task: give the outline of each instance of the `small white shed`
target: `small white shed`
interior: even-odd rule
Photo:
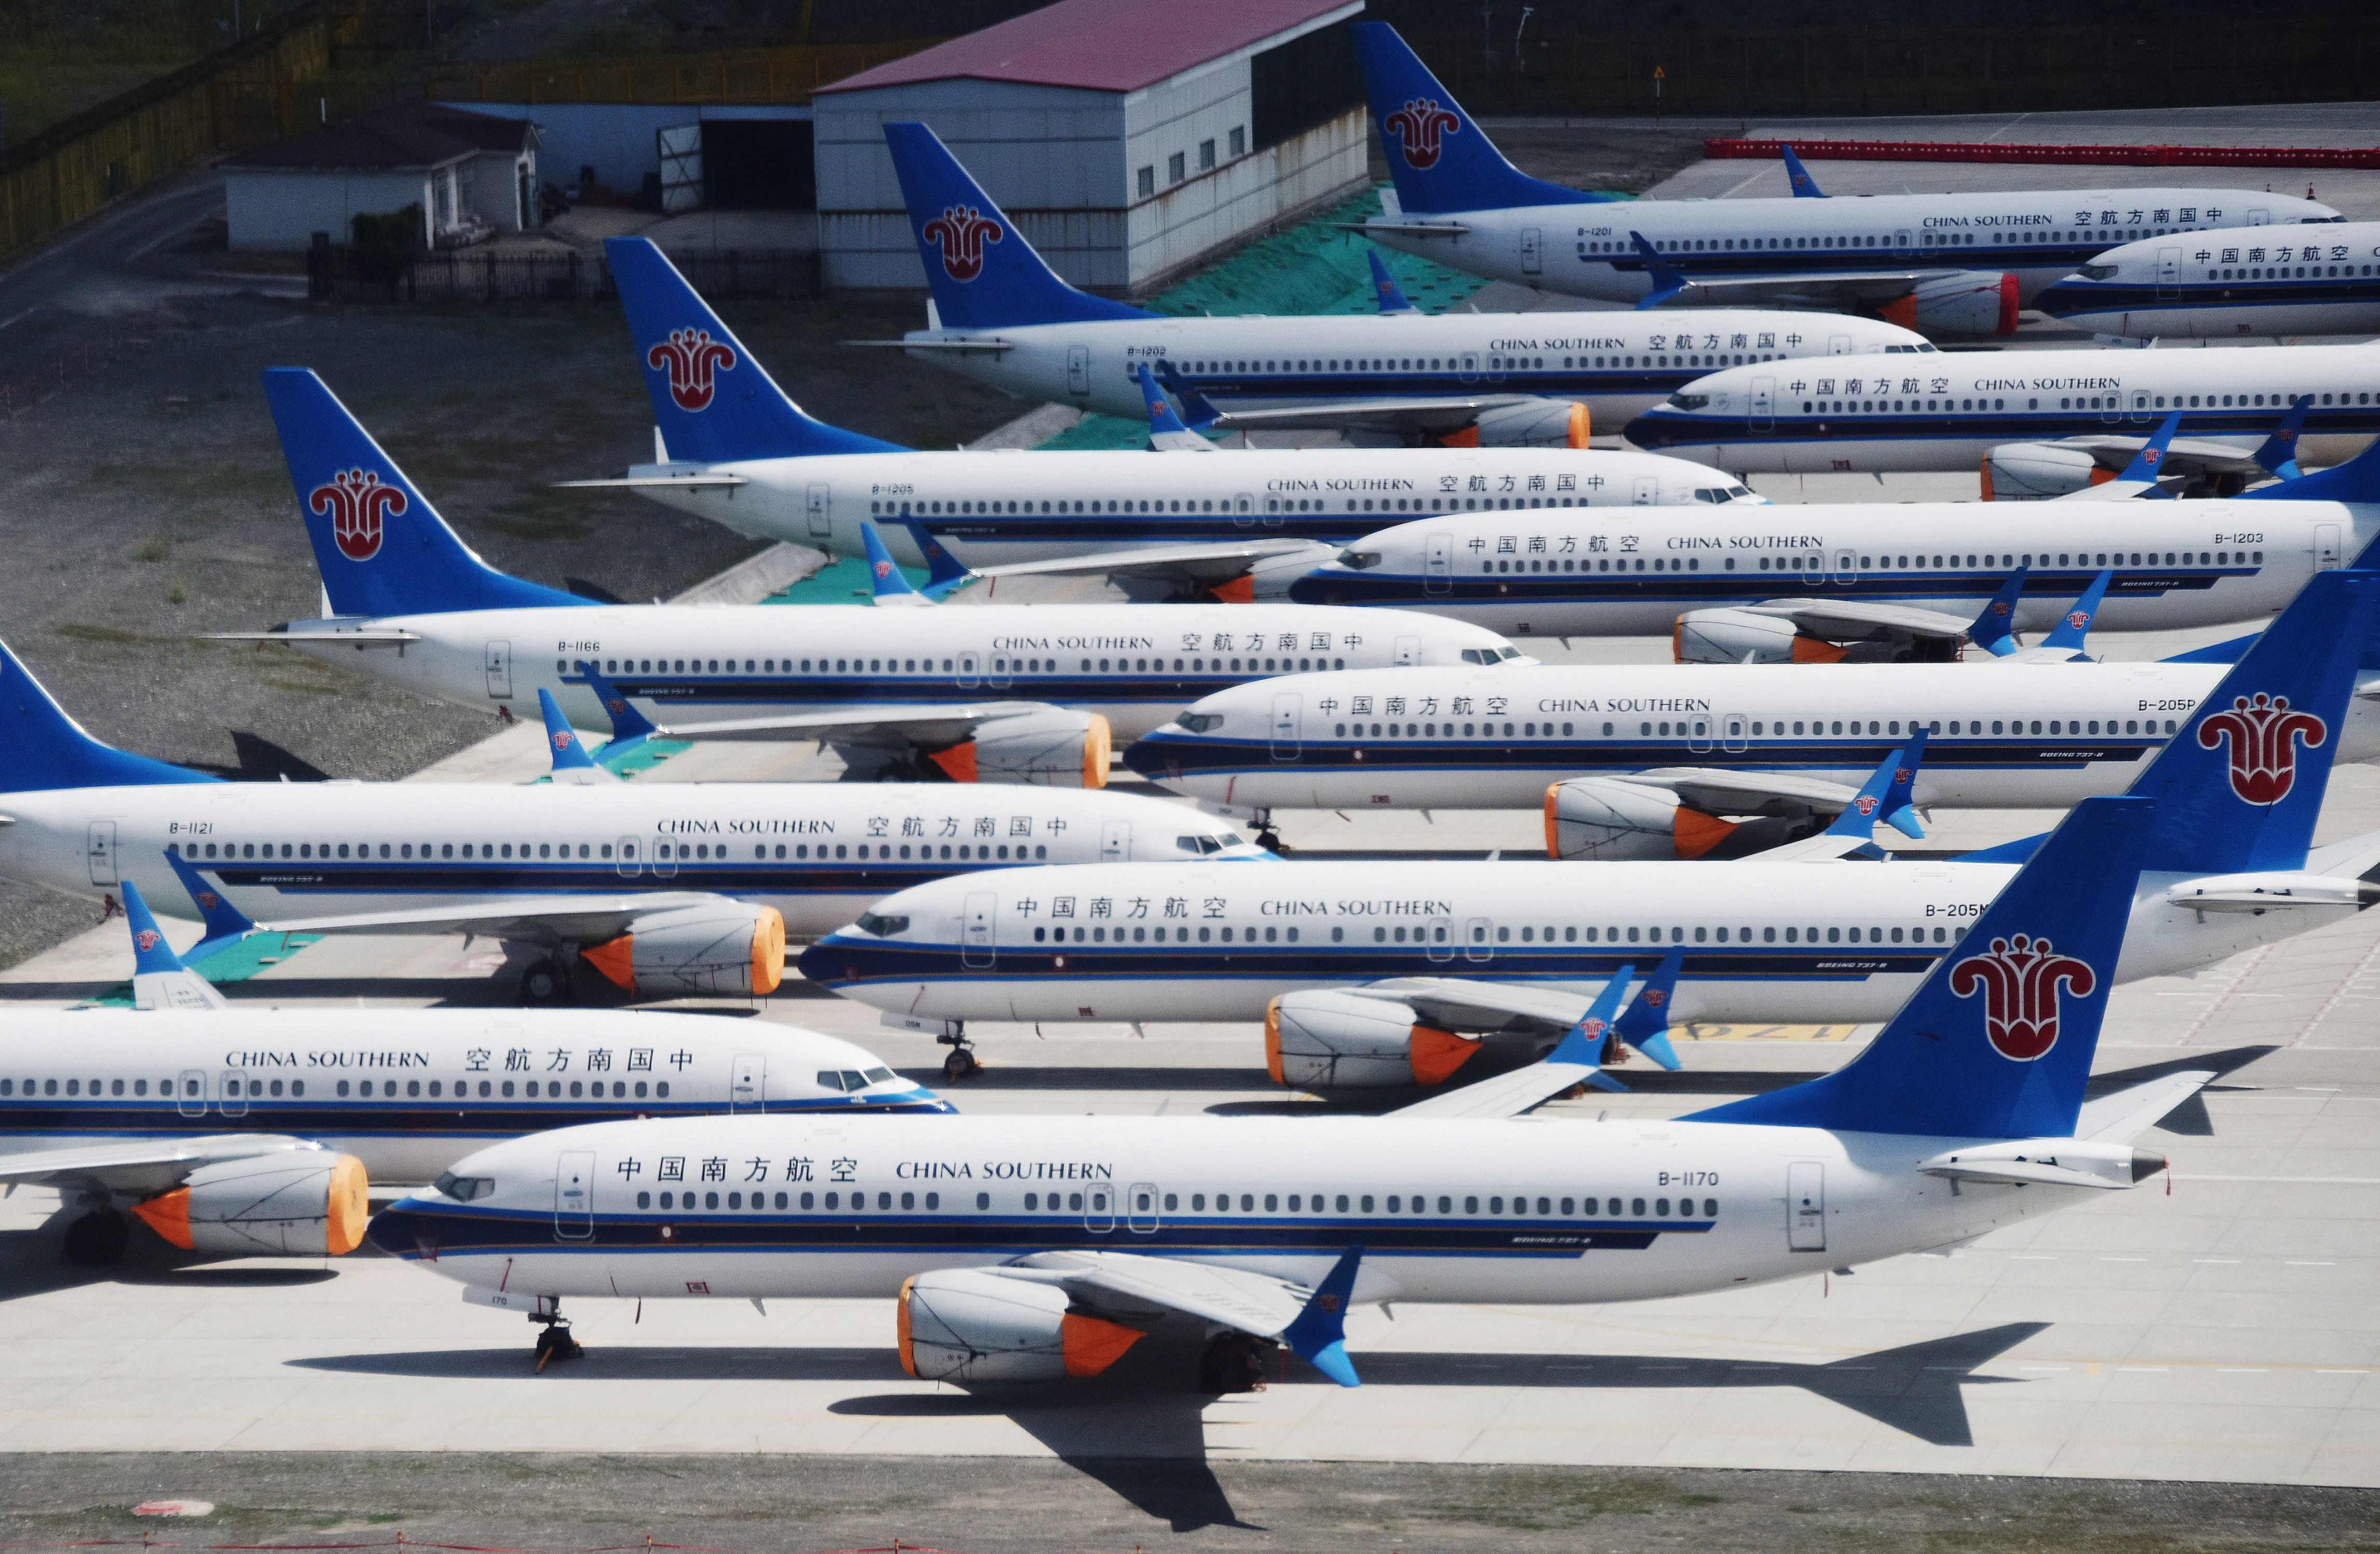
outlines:
[[[535,124],[412,100],[241,155],[224,165],[230,246],[236,249],[303,249],[315,231],[327,231],[337,243],[351,240],[353,217],[420,208],[424,247],[454,247],[502,233],[516,233],[537,225],[539,132]]]

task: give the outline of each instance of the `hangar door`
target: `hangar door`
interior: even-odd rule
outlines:
[[[817,203],[813,125],[808,120],[707,117],[702,124],[706,203],[712,210],[815,210]]]

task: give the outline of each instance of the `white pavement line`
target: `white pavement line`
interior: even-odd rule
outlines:
[[[2323,1022],[2347,995],[2350,989],[2380,961],[2380,941],[2376,941],[2371,949],[2341,980],[2329,996],[2307,1023],[2292,1045],[2298,1045],[2318,1029]]]
[[[2181,1037],[2178,1045],[2187,1049],[2198,1035],[2228,1003],[2270,953],[2274,946],[2267,944],[2255,949],[2244,961],[2240,962],[2228,982]]]
[[[2177,1179],[2191,1182],[2212,1182],[2262,1184],[2305,1184],[2380,1185],[2380,1177],[2281,1176],[2190,1172],[2185,1176],[2177,1173]]]

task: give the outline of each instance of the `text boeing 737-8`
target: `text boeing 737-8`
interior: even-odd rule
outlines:
[[[1933,351],[1922,335],[1878,319],[1737,309],[1697,315],[1425,313],[1411,307],[1375,256],[1378,313],[1297,316],[1168,316],[1094,296],[1062,282],[927,126],[894,122],[884,128],[934,302],[933,323],[891,346],[1017,395],[1134,419],[1144,409],[1135,372],[1142,364],[1166,372],[1167,386],[1210,402],[1219,431],[1331,427],[1380,437],[1475,437],[1481,445],[1583,445],[1594,423],[1617,424],[1714,367],[1799,358]]]
[[[624,488],[752,535],[862,555],[861,523],[874,519],[898,561],[927,564],[906,526],[915,523],[947,542],[964,564],[982,568],[1159,547],[1177,556],[1248,556],[1341,541],[1404,515],[1521,504],[1596,505],[1697,502],[1716,489],[1721,500],[1759,502],[1696,466],[1634,452],[1537,448],[1471,448],[1245,450],[1219,456],[1121,451],[916,451],[817,422],[792,402],[650,240],[614,237],[606,249],[639,352],[668,463],[633,467],[623,479],[573,483]]]
[[[1378,242],[1475,273],[1552,291],[1644,305],[1771,304],[1871,311],[1930,335],[2012,334],[2021,306],[2105,249],[2133,239],[2218,228],[2338,222],[2338,212],[2312,200],[2239,189],[2166,188],[1887,195],[1855,198],[1791,198],[1613,200],[1529,177],[1516,171],[1388,24],[1358,21],[1353,29],[1397,204],[1362,228]]]

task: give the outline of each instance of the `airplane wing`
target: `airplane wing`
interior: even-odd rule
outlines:
[[[1742,607],[1755,613],[1778,616],[1791,621],[1804,635],[1828,639],[1865,639],[1883,634],[1900,634],[1914,637],[1965,640],[1974,622],[1944,613],[1910,606],[1847,600],[1784,598]]]
[[[1856,800],[1860,790],[1841,783],[1780,772],[1754,772],[1682,767],[1655,769],[1627,775],[1624,781],[1668,789],[1694,807],[1716,814],[1783,813],[1815,810],[1839,813]]]
[[[894,340],[854,340],[842,342],[844,346],[866,348],[883,348],[967,355],[1002,354],[1015,348],[1014,343],[996,337],[972,337],[968,338],[912,338]]]
[[[964,740],[983,723],[1027,712],[1046,710],[1048,704],[1024,701],[870,707],[864,706],[738,720],[656,725],[654,737],[691,741],[764,741],[792,739],[896,742],[935,748]]]
[[[165,1141],[134,1141],[0,1156],[0,1182],[15,1185],[79,1185],[111,1193],[145,1196],[173,1189],[196,1169],[225,1161],[303,1151],[323,1151],[322,1144],[288,1136],[262,1134],[200,1135]]]
[[[976,576],[987,578],[1021,576],[1083,574],[1193,581],[1202,584],[1228,581],[1244,574],[1253,563],[1310,552],[1318,565],[1336,553],[1334,548],[1309,540],[1284,538],[1144,547],[1075,557],[1057,558],[977,569]]]
[[[1549,1035],[1567,1031],[1591,1008],[1595,995],[1585,991],[1450,977],[1402,977],[1379,979],[1348,990],[1363,996],[1382,998],[1409,1005],[1428,1023],[1457,1030],[1542,1029]]]
[[[1257,409],[1220,409],[1201,429],[1209,431],[1350,429],[1449,433],[1470,428],[1484,412],[1527,404],[1539,396],[1502,394],[1427,397],[1344,399],[1303,406]]]
[[[465,932],[493,939],[546,943],[600,943],[629,931],[637,919],[689,906],[714,905],[726,898],[709,892],[623,892],[612,895],[519,896],[382,912],[260,923],[260,931],[283,933],[423,935]]]
[[[2254,450],[2211,439],[2177,437],[2170,443],[2158,467],[2159,474],[2168,478],[2180,475],[2235,473],[2260,480],[2271,473],[2256,459]],[[2120,471],[2131,465],[2147,441],[2146,437],[2090,434],[2046,440],[2047,444],[2087,452],[2102,467]],[[2113,481],[2069,494],[2105,500]]]
[[[2082,1103],[2072,1135],[2076,1139],[2126,1143],[2152,1127],[2218,1075],[2213,1071],[2187,1071],[2168,1075]]]
[[[1266,1339],[1276,1339],[1344,1388],[1360,1384],[1344,1347],[1344,1319],[1362,1257],[1361,1247],[1348,1247],[1318,1283],[1308,1286],[1262,1274],[1182,1258],[1105,1251],[1055,1251],[1035,1254],[988,1270],[1001,1276],[1053,1284],[1095,1308],[1105,1304],[1175,1310]]]
[[[631,475],[615,478],[554,482],[552,489],[640,489],[660,488],[710,489],[741,487],[750,482],[743,476],[720,474],[688,474],[685,475]]]
[[[1658,306],[1762,306],[1833,310],[1876,307],[1904,297],[1924,282],[1957,273],[1944,268],[1912,268],[1908,269],[1740,276],[1679,275],[1674,291],[1662,298]]]
[[[417,633],[374,624],[343,625],[334,621],[300,621],[288,623],[261,631],[199,634],[200,640],[287,643],[302,640],[311,643],[328,642],[358,650],[401,648],[422,640]]]

